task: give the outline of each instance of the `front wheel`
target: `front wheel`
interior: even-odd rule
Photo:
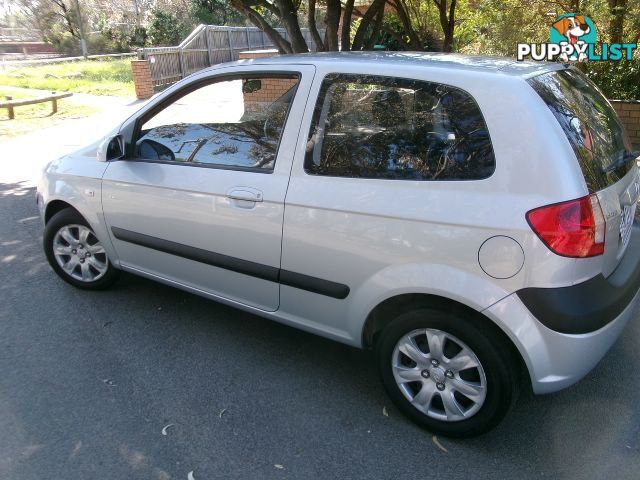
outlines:
[[[65,281],[79,288],[98,290],[109,287],[117,278],[119,272],[111,263],[102,244],[88,224],[75,210],[69,208],[56,213],[45,226],[43,241],[44,250],[48,261],[56,273]]]
[[[510,409],[517,395],[518,382],[516,362],[503,338],[477,318],[466,318],[425,306],[400,315],[389,323],[382,332],[376,346],[376,353],[380,374],[386,390],[398,408],[413,421],[435,433],[453,437],[467,437],[484,433],[497,425]]]

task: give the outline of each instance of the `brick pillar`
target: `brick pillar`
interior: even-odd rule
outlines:
[[[131,60],[132,75],[137,99],[146,99],[151,97],[154,93],[154,91],[149,60]]]

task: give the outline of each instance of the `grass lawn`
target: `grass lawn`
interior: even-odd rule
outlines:
[[[114,60],[94,60],[58,63],[47,65],[17,66],[10,66],[0,69],[0,85],[48,90],[67,91],[100,95],[134,96],[134,88],[131,74],[130,59],[116,59]]]
[[[8,119],[8,113],[7,109],[0,109],[0,140],[10,138],[37,130],[55,125],[66,119],[86,117],[98,111],[94,108],[83,105],[78,105],[65,98],[58,101],[58,113],[51,115],[51,102],[45,102],[39,104],[15,107],[14,110],[15,117],[12,121]],[[14,100],[26,98],[34,98],[42,96],[42,92],[35,92],[31,95],[29,92],[17,91],[13,89],[4,89],[0,86],[0,99],[4,100],[7,95],[12,97]]]

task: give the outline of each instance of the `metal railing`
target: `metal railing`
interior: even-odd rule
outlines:
[[[167,86],[199,70],[217,64],[238,59],[240,51],[275,48],[268,36],[261,30],[255,27],[236,27],[205,25],[199,25],[180,45],[171,47],[164,47],[142,48],[138,50],[138,58],[150,60],[151,74],[154,88],[159,89]],[[303,36],[312,51],[317,49],[308,29],[302,29]],[[285,29],[280,28],[276,30],[287,40],[289,38]],[[325,34],[321,29],[320,34]]]

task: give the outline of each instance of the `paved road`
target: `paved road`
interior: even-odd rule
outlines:
[[[259,479],[342,478],[356,479],[439,478],[484,478],[637,479],[640,471],[640,319],[629,326],[605,360],[580,384],[558,394],[540,397],[523,394],[513,413],[495,430],[481,438],[463,441],[437,439],[408,422],[389,402],[377,378],[371,355],[148,281],[125,274],[113,290],[93,294],[77,290],[58,280],[45,262],[40,246],[41,227],[35,208],[33,187],[12,164],[22,159],[6,155],[8,148],[0,143],[0,478],[13,480],[44,479],[187,479],[191,471],[195,480],[223,478]],[[44,156],[44,146],[22,139],[36,165]]]

